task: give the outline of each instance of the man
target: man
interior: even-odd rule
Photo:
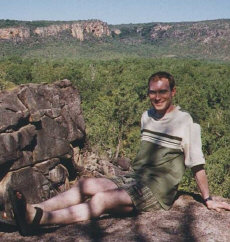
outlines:
[[[201,148],[200,126],[194,123],[191,117],[188,113],[181,110],[180,107],[173,105],[173,98],[176,93],[175,82],[173,76],[166,72],[158,72],[149,77],[148,90],[148,95],[153,108],[143,113],[141,121],[141,129],[142,135],[140,149],[133,164],[134,173],[123,176],[111,178],[93,178],[81,179],[69,190],[59,195],[41,203],[32,205],[26,203],[24,196],[18,191],[10,190],[10,197],[15,218],[22,234],[26,235],[31,227],[30,225],[61,224],[68,224],[86,220],[97,217],[105,213],[128,213],[134,211],[149,211],[162,208],[168,210],[173,204],[177,191],[178,184],[181,180],[185,170],[185,166],[189,167],[193,170],[195,178],[203,199],[208,209],[213,209],[219,211],[222,209],[230,210],[230,205],[223,202],[217,202],[212,199],[209,193],[207,178],[203,166],[205,162]]]

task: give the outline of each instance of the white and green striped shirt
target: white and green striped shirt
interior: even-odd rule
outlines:
[[[192,118],[188,112],[182,111],[178,105],[174,110],[164,115],[164,117],[158,120],[155,119],[156,113],[154,109],[151,109],[143,113],[141,121],[141,141],[147,141],[165,147],[175,149],[180,149],[184,153],[185,157],[185,163],[186,167],[193,167],[201,164],[205,164],[204,156],[202,150],[201,136],[201,132],[200,125],[194,123]]]

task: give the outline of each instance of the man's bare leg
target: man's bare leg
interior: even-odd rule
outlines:
[[[103,214],[107,212],[115,210],[119,212],[126,213],[133,211],[133,205],[132,201],[130,197],[125,190],[121,189],[110,190],[96,193],[89,202],[82,203],[80,204],[54,211],[48,211],[50,212],[45,211],[40,222],[41,225],[50,224],[68,224],[87,220],[98,217]],[[27,213],[28,222],[32,221],[35,213],[34,208],[30,206]]]
[[[92,196],[99,192],[115,189],[117,188],[117,185],[110,180],[106,178],[84,178],[82,179],[81,179],[70,189],[69,190],[59,194],[56,196],[43,202],[38,204],[34,204],[33,207],[39,207],[43,209],[45,211],[53,211],[69,207],[80,203],[83,202],[86,196]]]

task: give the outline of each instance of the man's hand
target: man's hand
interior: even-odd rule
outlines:
[[[208,200],[206,203],[207,208],[209,209],[216,210],[218,212],[222,211],[221,210],[221,209],[228,210],[230,211],[230,204],[229,204],[225,202],[220,202],[212,200]]]
[[[199,165],[192,168],[197,184],[201,192],[203,199],[208,198],[210,197],[209,193],[208,182],[207,178],[203,165]],[[215,210],[219,212],[222,210],[220,209],[229,210],[230,212],[230,204],[229,204],[225,202],[220,202],[213,200],[208,199],[205,203],[208,209],[209,209]]]

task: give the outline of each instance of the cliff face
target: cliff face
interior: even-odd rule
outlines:
[[[0,29],[0,39],[7,40],[22,40],[26,39],[30,37],[30,30],[29,28],[19,27],[12,27],[10,28],[4,28]]]
[[[188,23],[155,23],[135,25],[124,25],[117,27],[112,27],[112,31],[106,23],[99,20],[91,20],[89,21],[81,21],[70,23],[68,22],[60,24],[54,24],[44,27],[32,27],[29,25],[5,28],[0,28],[0,40],[8,40],[21,41],[37,36],[44,38],[51,36],[57,36],[67,31],[68,35],[73,37],[81,41],[84,41],[88,35],[92,35],[93,37],[98,38],[105,36],[110,36],[112,32],[123,40],[127,38],[131,41],[133,39],[138,39],[138,42],[147,41],[153,42],[158,41],[178,41],[176,42],[195,41],[201,43],[215,43],[222,40],[229,41],[230,35],[230,21],[212,21]]]
[[[210,24],[199,22],[195,23],[189,24],[188,23],[180,24],[158,24],[151,29],[150,34],[150,39],[153,40],[172,39],[176,39],[181,42],[192,40],[199,42],[206,43],[215,42],[219,41],[224,40],[224,39],[229,40],[230,36],[230,23],[226,22],[221,23],[217,24],[212,23]]]
[[[83,42],[85,34],[91,34],[96,37],[109,36],[111,36],[111,32],[106,23],[99,21],[95,21],[97,22],[91,21],[93,22],[87,22],[72,24],[71,28],[72,36],[75,37]]]
[[[104,22],[98,20],[96,21],[83,21],[70,24],[51,25],[46,27],[38,27],[34,29],[27,27],[18,27],[4,28],[0,28],[0,39],[5,40],[11,40],[22,41],[37,35],[38,36],[45,38],[49,36],[56,36],[67,30],[75,38],[81,41],[85,39],[87,35],[91,34],[93,36],[97,38],[105,36],[110,36],[111,32],[107,24]]]
[[[58,35],[58,33],[59,33],[70,28],[70,25],[69,24],[65,24],[63,25],[51,25],[47,27],[37,27],[33,32],[33,33],[39,35],[37,36],[45,37]]]

